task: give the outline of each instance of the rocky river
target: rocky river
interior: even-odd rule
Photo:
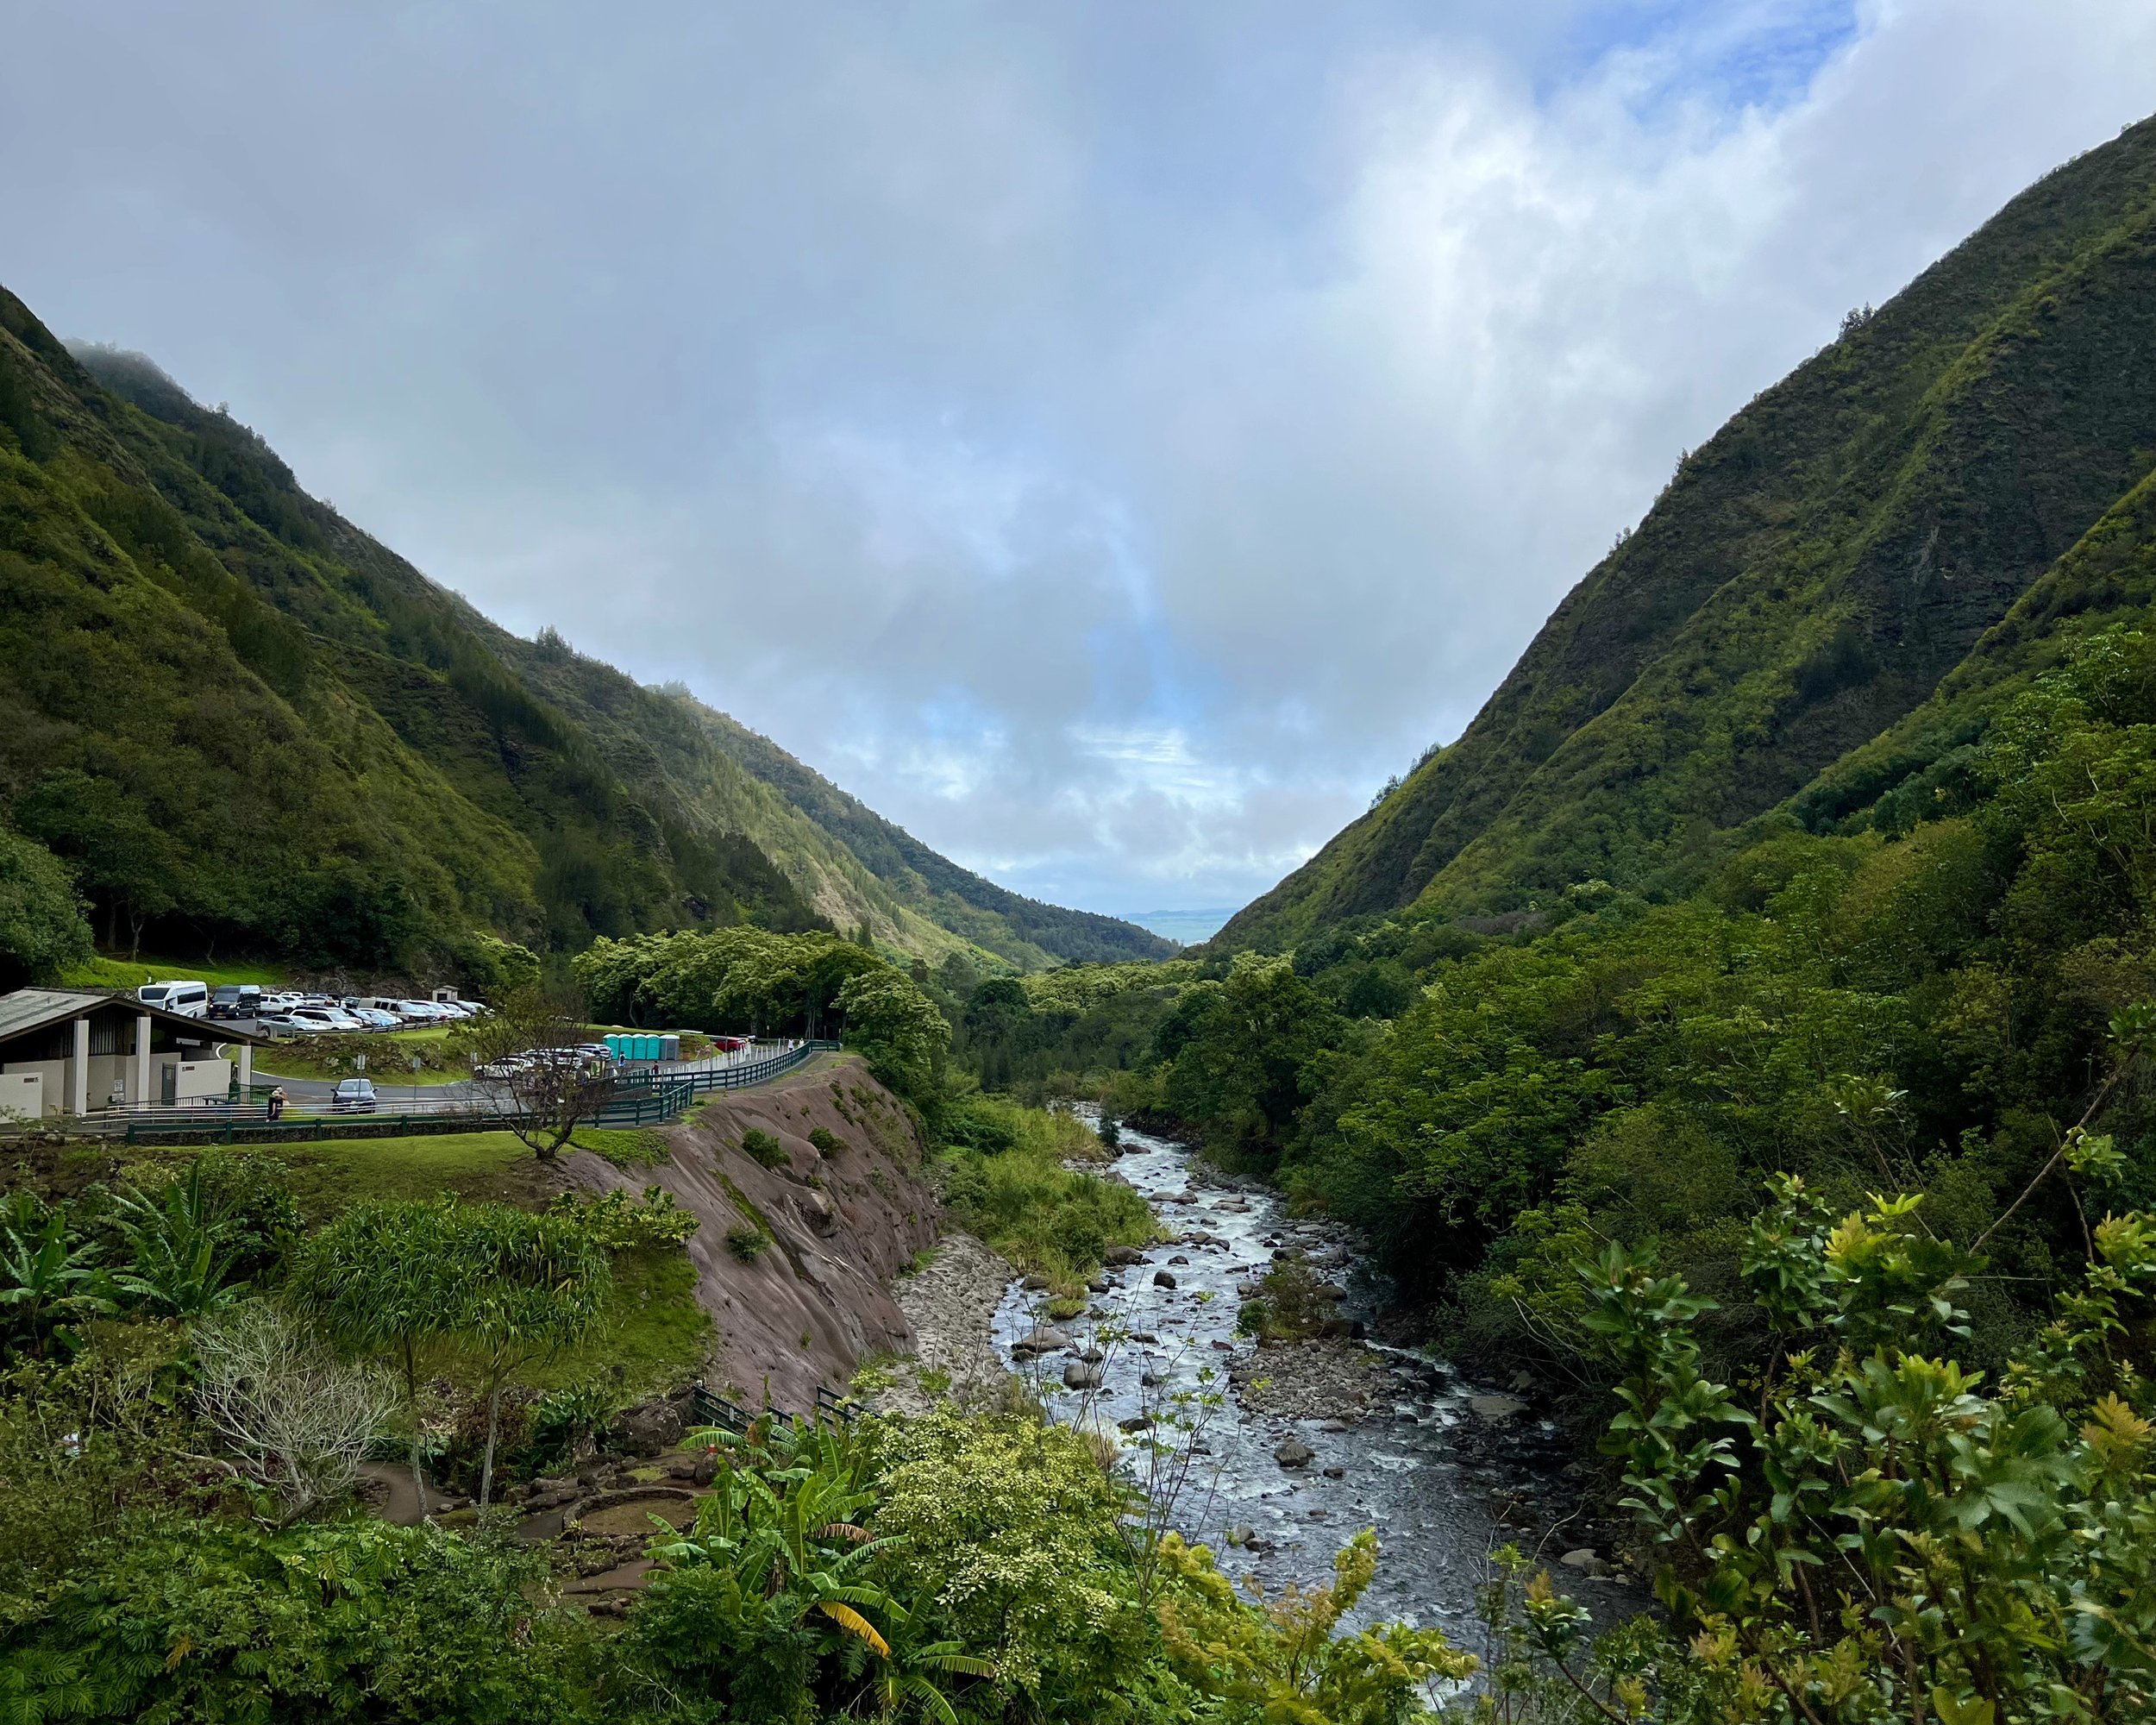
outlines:
[[[1213,1547],[1231,1575],[1254,1576],[1265,1589],[1327,1580],[1335,1551],[1363,1526],[1376,1527],[1384,1555],[1356,1622],[1396,1619],[1448,1629],[1462,1645],[1476,1646],[1473,1593],[1488,1578],[1487,1553],[1510,1540],[1551,1566],[1601,1618],[1640,1603],[1633,1590],[1600,1577],[1607,1551],[1579,1510],[1556,1433],[1513,1388],[1472,1384],[1440,1360],[1345,1338],[1262,1348],[1236,1333],[1238,1308],[1278,1257],[1297,1253],[1347,1289],[1344,1315],[1368,1319],[1380,1291],[1355,1275],[1348,1240],[1335,1229],[1288,1216],[1273,1192],[1208,1172],[1185,1146],[1125,1130],[1113,1171],[1151,1203],[1168,1239],[1106,1270],[1084,1315],[1059,1322],[1046,1315],[1046,1292],[1012,1282],[993,1315],[992,1344],[1059,1417],[1130,1446],[1149,1441],[1143,1422],[1166,1414],[1178,1389],[1218,1400],[1210,1410],[1184,1406],[1204,1427],[1174,1508],[1174,1524]]]

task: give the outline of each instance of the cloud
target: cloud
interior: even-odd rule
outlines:
[[[1294,864],[1432,739],[1457,733],[1559,596],[1654,497],[1680,452],[1830,336],[1846,306],[1885,298],[2026,183],[2149,107],[2156,5],[2008,0],[1559,0],[1426,9],[1393,3],[1042,9],[491,6],[97,8],[29,0],[0,72],[0,139],[16,174],[0,274],[63,331],[135,345],[263,430],[311,486],[512,628],[548,625],[652,681],[680,677],[944,850],[1023,888],[1102,908],[1239,901]]]

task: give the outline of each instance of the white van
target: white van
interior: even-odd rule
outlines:
[[[202,981],[169,981],[148,983],[138,988],[136,998],[141,1002],[177,1015],[195,1018],[206,1018],[210,998],[209,987]]]

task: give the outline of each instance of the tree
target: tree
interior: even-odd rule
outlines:
[[[479,1204],[444,1208],[449,1243],[463,1270],[449,1330],[477,1362],[487,1410],[486,1441],[479,1497],[482,1507],[490,1502],[501,1392],[523,1368],[579,1340],[590,1331],[603,1308],[611,1275],[605,1251],[574,1218],[556,1213],[533,1214],[504,1204]]]
[[[900,1092],[920,1099],[935,1088],[940,1063],[950,1044],[950,1027],[931,1000],[903,974],[885,965],[850,977],[838,994],[837,1004],[845,1018],[848,1041],[866,1054],[879,1076]]]
[[[91,934],[66,867],[43,844],[0,825],[0,990],[54,979],[66,968],[85,962],[92,956]]]
[[[456,1239],[454,1200],[435,1201],[372,1201],[353,1206],[310,1238],[296,1262],[286,1295],[319,1327],[348,1349],[390,1355],[401,1377],[411,1433],[411,1462],[421,1514],[427,1513],[420,1407],[421,1369],[432,1350],[451,1334],[465,1301],[463,1284],[473,1270]]]
[[[373,1367],[342,1362],[285,1309],[254,1300],[196,1326],[192,1338],[199,1372],[195,1403],[204,1421],[237,1453],[241,1475],[278,1495],[287,1521],[347,1492],[397,1397],[390,1380]]]
[[[591,1117],[605,1100],[607,1084],[578,1048],[588,1038],[587,1026],[562,1001],[537,987],[513,990],[499,1000],[492,1012],[460,1032],[479,1082],[511,1131],[543,1161],[553,1161],[580,1125]]]

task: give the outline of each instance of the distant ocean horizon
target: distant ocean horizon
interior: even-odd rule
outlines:
[[[1233,908],[1167,910],[1122,913],[1124,919],[1166,938],[1185,944],[1196,944],[1210,938],[1236,913]]]

